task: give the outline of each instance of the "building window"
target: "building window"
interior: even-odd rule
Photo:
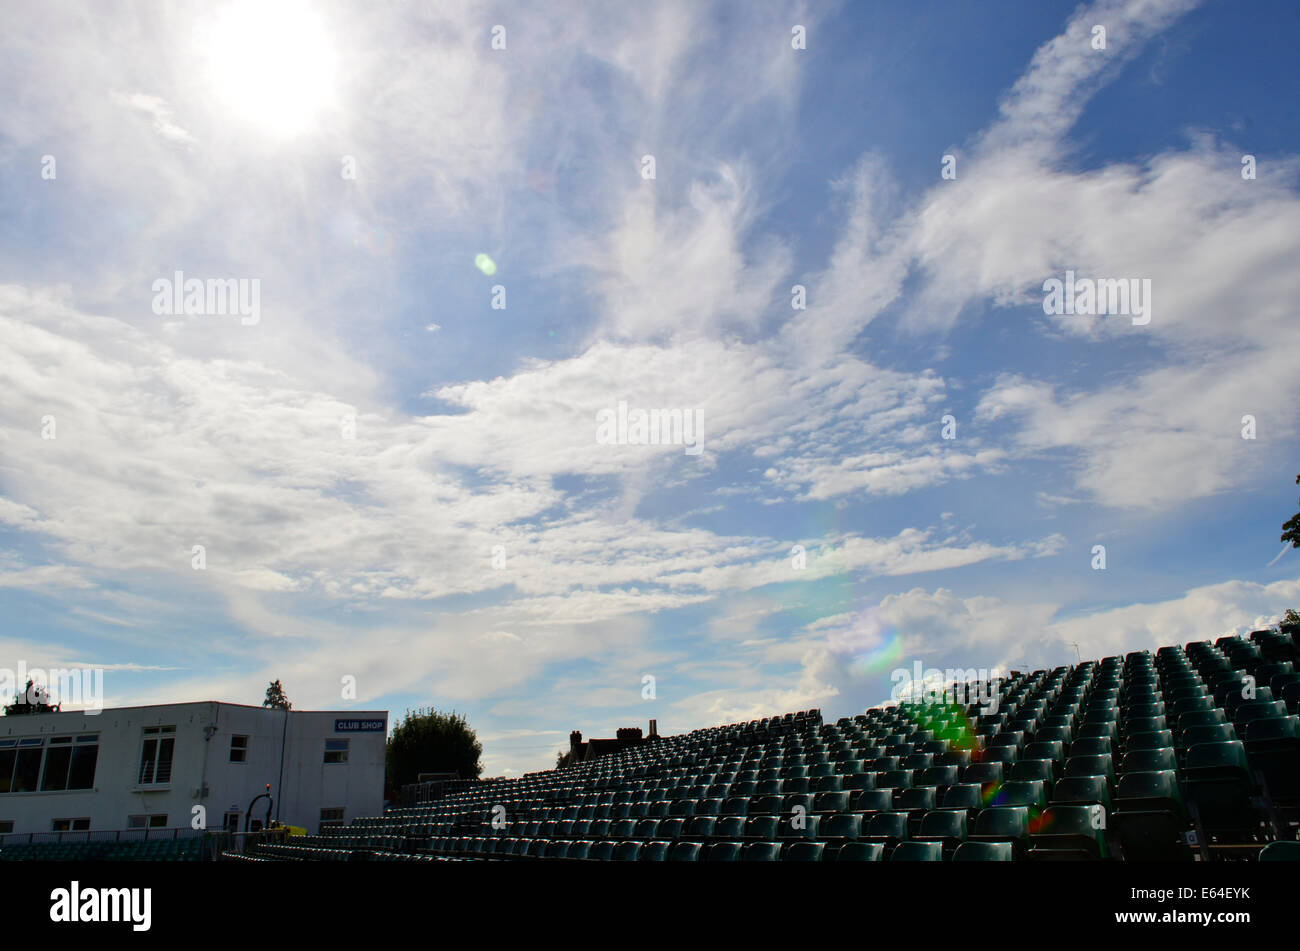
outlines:
[[[162,785],[170,782],[174,750],[175,726],[145,727],[139,774],[139,785]]]
[[[49,739],[49,747],[45,756],[43,776],[41,786],[41,790],[63,790],[67,788],[68,769],[70,765],[72,749],[72,736],[57,736]]]
[[[344,824],[344,813],[345,811],[343,807],[321,808],[319,826],[321,830],[334,827],[342,827]]]
[[[232,735],[229,756],[229,762],[236,763],[243,763],[247,761],[247,757],[249,736],[245,735]]]
[[[0,835],[12,833],[14,830],[14,820],[0,820]]]
[[[98,750],[98,734],[73,736],[56,736],[49,738],[48,745],[42,737],[0,740],[0,793],[17,792],[93,789]]]
[[[12,779],[11,791],[16,792],[37,791],[41,763],[44,751],[42,738],[19,739]]]
[[[227,812],[224,817],[224,827],[227,832],[236,833],[239,831],[239,819],[240,813],[236,812]]]
[[[86,831],[90,829],[90,818],[63,818],[52,820],[52,831],[56,832],[79,831]]]
[[[349,741],[345,739],[341,740],[325,740],[324,763],[329,764],[337,764],[346,763],[348,758],[348,753]]]
[[[167,824],[167,814],[145,814],[143,815],[132,815],[128,816],[128,829],[159,828],[165,828]]]
[[[67,789],[76,790],[92,789],[94,787],[99,741],[98,734],[76,736],[72,751],[68,777]]]
[[[11,789],[13,776],[17,753],[17,739],[1,739],[0,744],[0,793],[8,793]]]

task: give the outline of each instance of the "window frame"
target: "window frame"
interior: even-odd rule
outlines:
[[[136,776],[138,787],[163,788],[170,786],[175,759],[176,726],[143,727],[139,765]],[[166,769],[165,778],[160,778],[164,762]]]
[[[347,765],[350,751],[350,739],[344,739],[328,739],[324,740],[323,765]]]

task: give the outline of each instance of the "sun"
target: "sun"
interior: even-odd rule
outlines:
[[[291,135],[310,130],[333,99],[337,67],[335,51],[322,21],[305,0],[236,0],[217,13],[205,38],[209,76],[217,100],[234,116],[276,134]]]

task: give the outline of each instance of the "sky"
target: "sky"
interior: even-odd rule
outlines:
[[[297,708],[462,712],[484,741],[484,776],[548,768],[574,728],[595,737],[655,719],[664,734],[815,707],[834,720],[890,698],[896,669],[1032,669],[1257,629],[1300,603],[1300,555],[1281,548],[1280,525],[1296,510],[1300,257],[1300,10],[1292,3],[1170,0],[800,3],[497,4],[477,2],[3,3],[0,72],[0,667],[102,667],[106,706],[210,700],[258,704],[275,678]],[[1119,314],[1050,313],[1049,288],[1068,275],[1135,291]],[[679,413],[695,427],[652,442],[598,424],[627,413]]]

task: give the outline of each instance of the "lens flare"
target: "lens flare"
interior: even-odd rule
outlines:
[[[853,675],[859,677],[870,677],[886,672],[897,666],[903,655],[903,647],[902,640],[898,632],[895,630],[888,633],[884,642],[870,650],[858,654],[851,658],[847,666]]]
[[[474,260],[475,266],[484,274],[488,276],[492,276],[497,272],[497,267],[494,261],[485,253],[478,253]]]

